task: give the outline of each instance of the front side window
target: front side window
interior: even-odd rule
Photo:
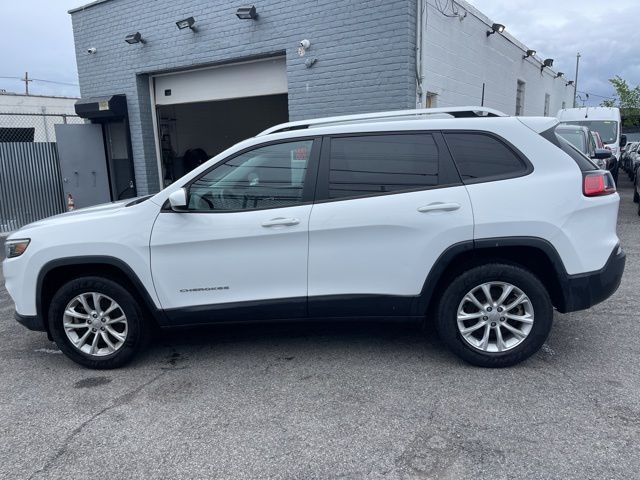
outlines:
[[[233,211],[282,207],[295,205],[302,202],[304,181],[313,143],[311,139],[263,146],[237,156],[219,165],[192,183],[188,189],[188,209],[196,211]]]
[[[431,134],[385,134],[335,138],[331,138],[329,185],[329,198],[334,199],[340,198],[365,196],[426,188],[438,185],[439,161],[439,149]]]
[[[527,165],[516,155],[514,151],[501,141],[489,135],[481,133],[446,133],[445,138],[463,180],[475,180],[493,177],[515,176],[526,173]]]

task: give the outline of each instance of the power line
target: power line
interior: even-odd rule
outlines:
[[[587,94],[585,95],[606,99],[614,99],[616,98],[615,95],[605,96],[589,92],[582,91],[578,91],[578,93]]]
[[[29,81],[35,81],[44,83],[48,83],[61,85],[72,86],[79,86],[79,84],[75,83],[62,82],[43,79],[31,78],[29,78]],[[0,79],[6,79],[24,81],[24,78],[19,77],[7,76],[0,76]]]

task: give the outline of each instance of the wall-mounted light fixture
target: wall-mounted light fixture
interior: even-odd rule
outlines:
[[[532,49],[528,49],[530,50],[527,50],[525,55],[521,58],[525,59],[529,57],[535,56],[537,53],[537,51]]]
[[[572,80],[568,81],[565,85],[566,86],[572,86],[574,85],[574,81]]]
[[[491,28],[491,29],[486,32],[487,37],[495,33],[500,33],[501,35],[504,31],[506,27],[502,24],[494,23]]]
[[[136,33],[128,35],[125,37],[125,41],[129,44],[136,44],[138,43],[145,44],[146,42],[142,37],[140,33],[141,32],[136,32]]]
[[[193,25],[195,24],[195,20],[193,16],[176,22],[177,28],[180,30],[186,29],[190,29],[195,32],[198,29]]]
[[[541,67],[541,72],[543,71],[545,67],[551,68],[553,65],[554,60],[550,58],[543,60],[543,63]]]
[[[564,74],[563,72],[557,72],[557,73],[555,78],[559,78],[565,75]]]
[[[255,20],[259,17],[258,16],[255,5],[249,6],[244,6],[237,9],[236,15],[239,19],[248,20],[248,19]]]

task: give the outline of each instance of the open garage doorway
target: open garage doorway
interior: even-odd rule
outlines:
[[[158,75],[153,78],[161,172],[163,185],[167,186],[203,162],[242,140],[253,136],[271,126],[288,121],[288,90],[285,58],[280,57],[224,65],[182,72]]]
[[[275,95],[208,102],[164,106],[158,107],[158,118],[160,133],[164,185],[171,183],[203,162],[242,140],[253,136],[271,126],[288,121],[288,100],[286,94]]]

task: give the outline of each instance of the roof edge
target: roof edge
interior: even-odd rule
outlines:
[[[94,1],[79,7],[73,8],[71,9],[66,13],[71,14],[76,13],[80,11],[84,11],[86,9],[100,4],[105,3],[112,0],[94,0]]]

